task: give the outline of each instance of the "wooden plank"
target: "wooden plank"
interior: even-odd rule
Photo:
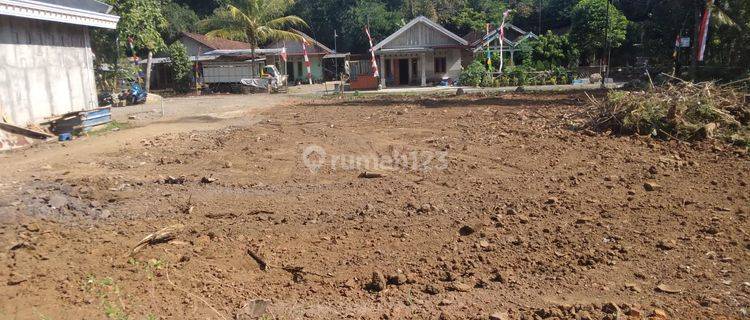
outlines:
[[[39,139],[45,139],[50,138],[54,136],[47,133],[43,132],[36,131],[21,127],[6,123],[0,122],[0,129],[4,130],[8,132],[21,135],[32,138]]]

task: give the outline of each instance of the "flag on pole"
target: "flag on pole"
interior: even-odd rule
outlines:
[[[675,43],[674,46],[673,59],[676,59],[678,54],[678,51],[681,43],[681,36],[679,33],[676,37]]]
[[[285,44],[285,42],[284,42],[280,55],[281,59],[285,62],[287,61],[287,52]]]
[[[707,39],[708,27],[709,27],[711,11],[712,10],[713,0],[707,0],[707,4],[702,17],[699,29],[699,34],[697,50],[697,61],[703,61]]]
[[[489,70],[492,70],[492,64],[491,57],[490,44],[491,43],[487,42],[486,50],[486,54],[487,64]],[[486,25],[486,31],[485,38],[490,32],[490,25],[488,22]]]
[[[307,77],[310,85],[312,83],[311,63],[309,59],[306,43],[307,45],[307,40],[303,38],[302,45],[304,57],[304,63],[306,67],[307,71]]]
[[[499,28],[499,32],[500,52],[500,63],[499,72],[502,73],[504,61],[503,56],[503,46],[505,37],[504,36],[505,22],[510,12],[510,10],[505,10],[507,11],[504,11],[501,24]]]
[[[371,56],[372,60],[372,64],[371,68],[373,73],[373,76],[377,78],[377,77],[381,76],[379,74],[378,67],[376,61],[375,54],[373,48],[373,43],[371,35],[369,31],[368,27],[365,27],[365,31],[368,37],[369,42],[370,46]]]

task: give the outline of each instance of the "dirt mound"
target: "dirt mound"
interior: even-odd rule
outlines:
[[[463,97],[426,105],[416,101],[339,105],[334,101],[265,110],[263,121],[248,127],[161,135],[131,142],[113,152],[35,173],[34,178],[5,171],[0,208],[5,223],[0,224],[0,316],[13,318],[136,319],[341,319],[635,319],[740,318],[750,304],[748,227],[750,163],[742,149],[570,131],[568,125],[586,103],[585,94],[509,95],[498,97]],[[22,161],[22,153],[2,161]],[[72,143],[68,152],[80,150]]]

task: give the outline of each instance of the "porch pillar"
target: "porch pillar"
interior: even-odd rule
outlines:
[[[408,56],[408,77],[409,81],[408,81],[407,85],[411,85],[412,81],[413,68],[412,67],[412,60],[411,56]]]
[[[380,57],[380,70],[379,75],[380,73],[380,78],[381,88],[386,88],[386,76],[385,71],[386,73],[385,59],[384,54],[381,54]]]
[[[420,53],[420,60],[421,67],[420,65],[421,73],[421,86],[423,86],[423,87],[427,85],[426,80],[426,55],[423,51],[422,53]]]

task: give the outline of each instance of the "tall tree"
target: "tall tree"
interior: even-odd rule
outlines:
[[[226,6],[216,11],[214,15],[201,22],[208,31],[206,35],[210,37],[219,37],[233,40],[244,41],[251,45],[251,54],[255,59],[255,51],[258,45],[268,41],[285,39],[292,40],[302,40],[301,36],[287,29],[294,27],[308,27],[307,22],[295,15],[284,15],[288,8],[293,4],[293,0],[230,0]],[[252,63],[252,74],[257,74]]]
[[[291,7],[289,12],[297,15],[304,20],[310,25],[310,31],[309,35],[334,49],[334,44],[337,40],[334,37],[334,30],[337,35],[341,36],[343,31],[342,25],[349,17],[344,14],[348,9],[356,4],[356,0],[316,0],[313,6],[309,1],[298,1]],[[349,42],[344,39],[338,38],[338,45]],[[341,47],[337,48],[346,50],[349,49]]]
[[[162,36],[166,43],[171,43],[177,40],[180,36],[182,32],[193,32],[197,31],[198,27],[199,18],[195,11],[186,5],[182,5],[172,1],[167,1],[163,6],[163,13],[167,22],[166,27],[161,32]]]
[[[124,46],[128,45],[129,38],[132,40],[136,50],[142,50],[146,51],[148,58],[145,81],[145,88],[147,92],[150,87],[150,78],[153,52],[165,48],[165,44],[159,31],[165,28],[167,23],[161,10],[161,5],[159,0],[119,0],[114,3],[115,12],[120,16],[117,28],[119,36],[119,45]]]
[[[623,44],[626,36],[628,21],[624,15],[613,5],[609,4],[609,0],[581,0],[573,9],[571,15],[571,39],[581,51],[589,63],[593,62],[596,53],[604,48],[609,41],[610,48],[616,48]]]
[[[397,30],[403,20],[400,12],[391,10],[384,4],[380,1],[372,0],[359,0],[355,6],[351,8],[345,13],[348,18],[342,24],[345,46],[351,50],[357,50],[361,52],[366,52],[369,48],[368,40],[364,32],[364,28],[369,24],[370,32],[375,42],[382,40]]]

